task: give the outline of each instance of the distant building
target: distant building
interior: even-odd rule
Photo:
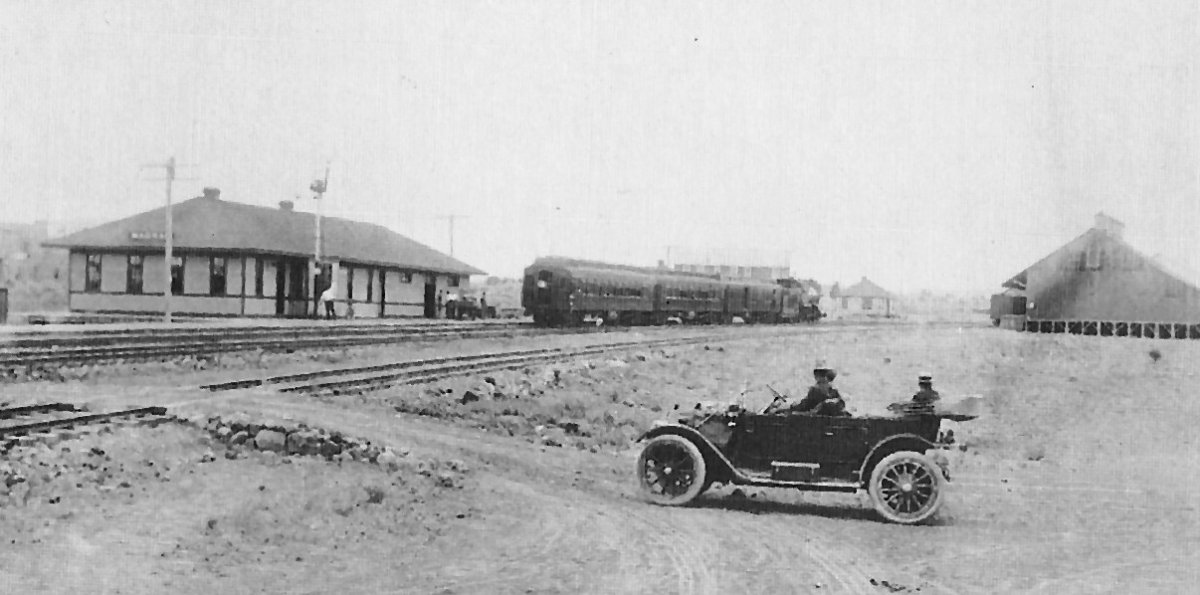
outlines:
[[[291,201],[283,201],[277,209],[222,200],[218,189],[206,188],[203,195],[173,206],[173,258],[169,277],[172,311],[184,314],[243,316],[304,316],[313,311],[316,296],[335,279],[338,315],[343,315],[352,303],[356,317],[435,316],[437,292],[469,285],[469,276],[483,271],[375,224],[322,216],[322,276],[315,275],[315,215],[295,211]],[[168,275],[164,265],[165,215],[162,207],[45,242],[47,246],[66,248],[69,252],[69,308],[74,311],[140,313],[162,312]]]
[[[1024,307],[1024,329],[1035,332],[1063,332],[1094,335],[1200,338],[1200,276],[1179,265],[1166,262],[1163,258],[1149,258],[1123,240],[1124,224],[1100,212],[1092,228],[1001,284],[1008,290],[1003,295],[1020,298],[1013,301]],[[1014,312],[1007,312],[1011,316],[1021,316]]]
[[[42,244],[48,237],[48,222],[43,220],[31,224],[11,223],[0,223],[0,286],[10,287],[24,283],[55,280],[66,271],[66,259],[57,251],[50,251],[43,248]]]
[[[894,295],[868,279],[864,276],[858,283],[842,289],[839,284],[834,285],[830,292],[830,312],[842,316],[892,317],[895,313],[893,303],[896,299]]]

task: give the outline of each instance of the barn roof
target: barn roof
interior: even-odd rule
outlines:
[[[891,294],[864,276],[859,282],[839,291],[839,297],[875,298],[891,298]]]
[[[1128,250],[1144,260],[1150,266],[1168,276],[1200,289],[1200,273],[1180,262],[1166,257],[1160,254],[1150,257],[1124,240],[1120,231],[1124,227],[1119,221],[1108,219],[1120,226],[1115,233],[1109,228],[1093,227],[1048,254],[1016,275],[1002,283],[1002,287],[1022,290],[1026,289],[1028,271],[1057,254],[1071,245],[1091,236],[1105,237],[1109,241],[1123,249]],[[1102,212],[1098,217],[1103,216]]]
[[[223,200],[214,192],[206,191],[207,195],[187,200],[172,207],[174,246],[179,249],[214,249],[296,256],[312,256],[314,248],[314,215],[289,209],[264,207]],[[484,274],[481,270],[379,225],[333,217],[322,217],[323,255],[331,259],[465,275]],[[45,246],[81,249],[146,249],[161,246],[165,227],[163,207],[97,226],[45,242]]]

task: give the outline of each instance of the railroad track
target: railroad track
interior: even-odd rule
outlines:
[[[648,349],[710,342],[764,337],[762,333],[742,334],[724,333],[685,337],[599,344],[577,347],[531,349],[411,360],[371,366],[342,368],[256,379],[247,379],[204,385],[200,388],[217,391],[266,386],[274,387],[277,391],[321,396],[368,392],[394,386],[426,383],[462,375],[521,368],[526,366],[633,349]]]
[[[108,423],[112,421],[124,421],[132,419],[146,422],[146,418],[165,419],[166,409],[162,407],[146,407],[101,413],[92,413],[68,403],[52,403],[0,409],[0,448],[8,449],[23,438],[37,439],[51,435],[57,430],[69,430],[84,426]]]
[[[272,352],[374,345],[413,341],[471,337],[508,336],[552,332],[523,323],[491,323],[487,324],[461,324],[341,325],[298,327],[269,327],[202,329],[147,329],[140,331],[94,332],[51,337],[16,337],[0,344],[0,369],[20,369],[49,364],[96,363],[116,361],[142,361],[262,350]]]

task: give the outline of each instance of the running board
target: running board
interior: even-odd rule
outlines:
[[[734,470],[732,478],[728,482],[729,484],[768,487],[794,488],[809,491],[841,492],[854,493],[862,489],[858,482],[831,480],[819,481],[797,481],[774,479],[767,477],[761,477],[749,475]]]

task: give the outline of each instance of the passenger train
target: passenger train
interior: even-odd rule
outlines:
[[[787,279],[772,283],[752,280],[722,280],[717,276],[620,265],[559,257],[542,257],[525,269],[522,287],[522,306],[539,326],[571,326],[597,321],[620,325],[664,324],[671,322],[694,324],[717,324],[734,322],[735,318],[747,323],[811,322],[823,317],[818,306],[820,287],[815,281]]]

